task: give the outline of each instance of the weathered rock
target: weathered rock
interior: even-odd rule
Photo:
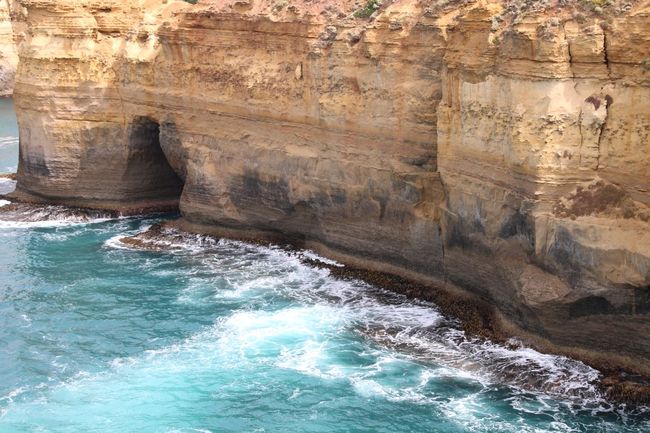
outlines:
[[[353,18],[358,8],[352,0],[292,2],[292,9],[271,1],[202,0],[197,6],[182,1],[24,0],[28,30],[21,46],[16,96],[21,136],[18,195],[61,203],[123,210],[153,202],[172,205],[178,200],[187,227],[238,237],[284,237],[354,265],[388,272],[468,293],[496,308],[506,328],[541,346],[598,362],[607,361],[650,375],[650,139],[650,73],[644,62],[650,46],[650,6],[641,2],[618,14],[544,6],[547,2],[525,2],[527,10],[508,2],[456,1],[432,5],[416,0],[384,3],[373,19]]]
[[[16,50],[16,46],[12,24],[12,14],[14,22],[20,27],[20,11],[14,9],[18,9],[17,2],[10,0],[0,2],[0,96],[8,96],[13,93],[15,74],[18,61],[18,56]]]

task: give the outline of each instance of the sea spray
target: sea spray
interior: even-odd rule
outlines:
[[[0,228],[4,241],[0,257],[9,272],[3,278],[1,344],[18,349],[1,353],[0,432],[46,431],[57,432],[88,431],[360,431],[511,432],[578,431],[644,432],[650,425],[648,414],[607,403],[594,384],[600,373],[574,360],[540,353],[513,342],[508,347],[464,335],[453,318],[446,317],[433,305],[382,290],[361,281],[336,279],[327,269],[310,266],[313,255],[272,246],[258,246],[165,229],[148,238],[146,244],[122,242],[156,226],[157,219],[88,219],[71,222],[69,213],[49,212],[45,220],[65,224],[44,227]]]

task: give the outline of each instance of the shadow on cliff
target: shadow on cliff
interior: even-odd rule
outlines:
[[[128,152],[126,166],[123,172],[123,178],[130,186],[131,193],[147,198],[157,200],[178,200],[182,192],[184,181],[174,169],[168,160],[161,146],[161,129],[159,123],[147,117],[135,117],[128,128]]]

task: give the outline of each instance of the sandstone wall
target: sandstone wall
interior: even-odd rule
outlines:
[[[20,23],[20,10],[13,11],[18,8],[15,0],[0,0],[0,96],[7,96],[11,95],[13,91],[15,74],[18,61],[18,55],[17,55],[12,24],[12,18],[15,22]]]
[[[609,354],[609,358],[650,374],[650,64],[650,2],[591,10],[565,0],[562,7],[544,1],[519,11],[509,1],[388,1],[367,19],[359,4],[349,0],[301,2],[204,0],[195,5],[180,1],[21,0],[28,13],[15,93],[22,141],[17,194],[27,198],[95,207],[128,209],[172,205],[179,201],[183,218],[193,227],[233,236],[288,238],[349,262],[469,291],[495,305],[515,333],[568,352]]]

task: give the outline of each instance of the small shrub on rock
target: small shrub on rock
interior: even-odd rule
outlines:
[[[362,18],[369,18],[375,11],[379,9],[380,5],[380,0],[368,0],[365,6],[361,9],[354,13],[355,17]]]

